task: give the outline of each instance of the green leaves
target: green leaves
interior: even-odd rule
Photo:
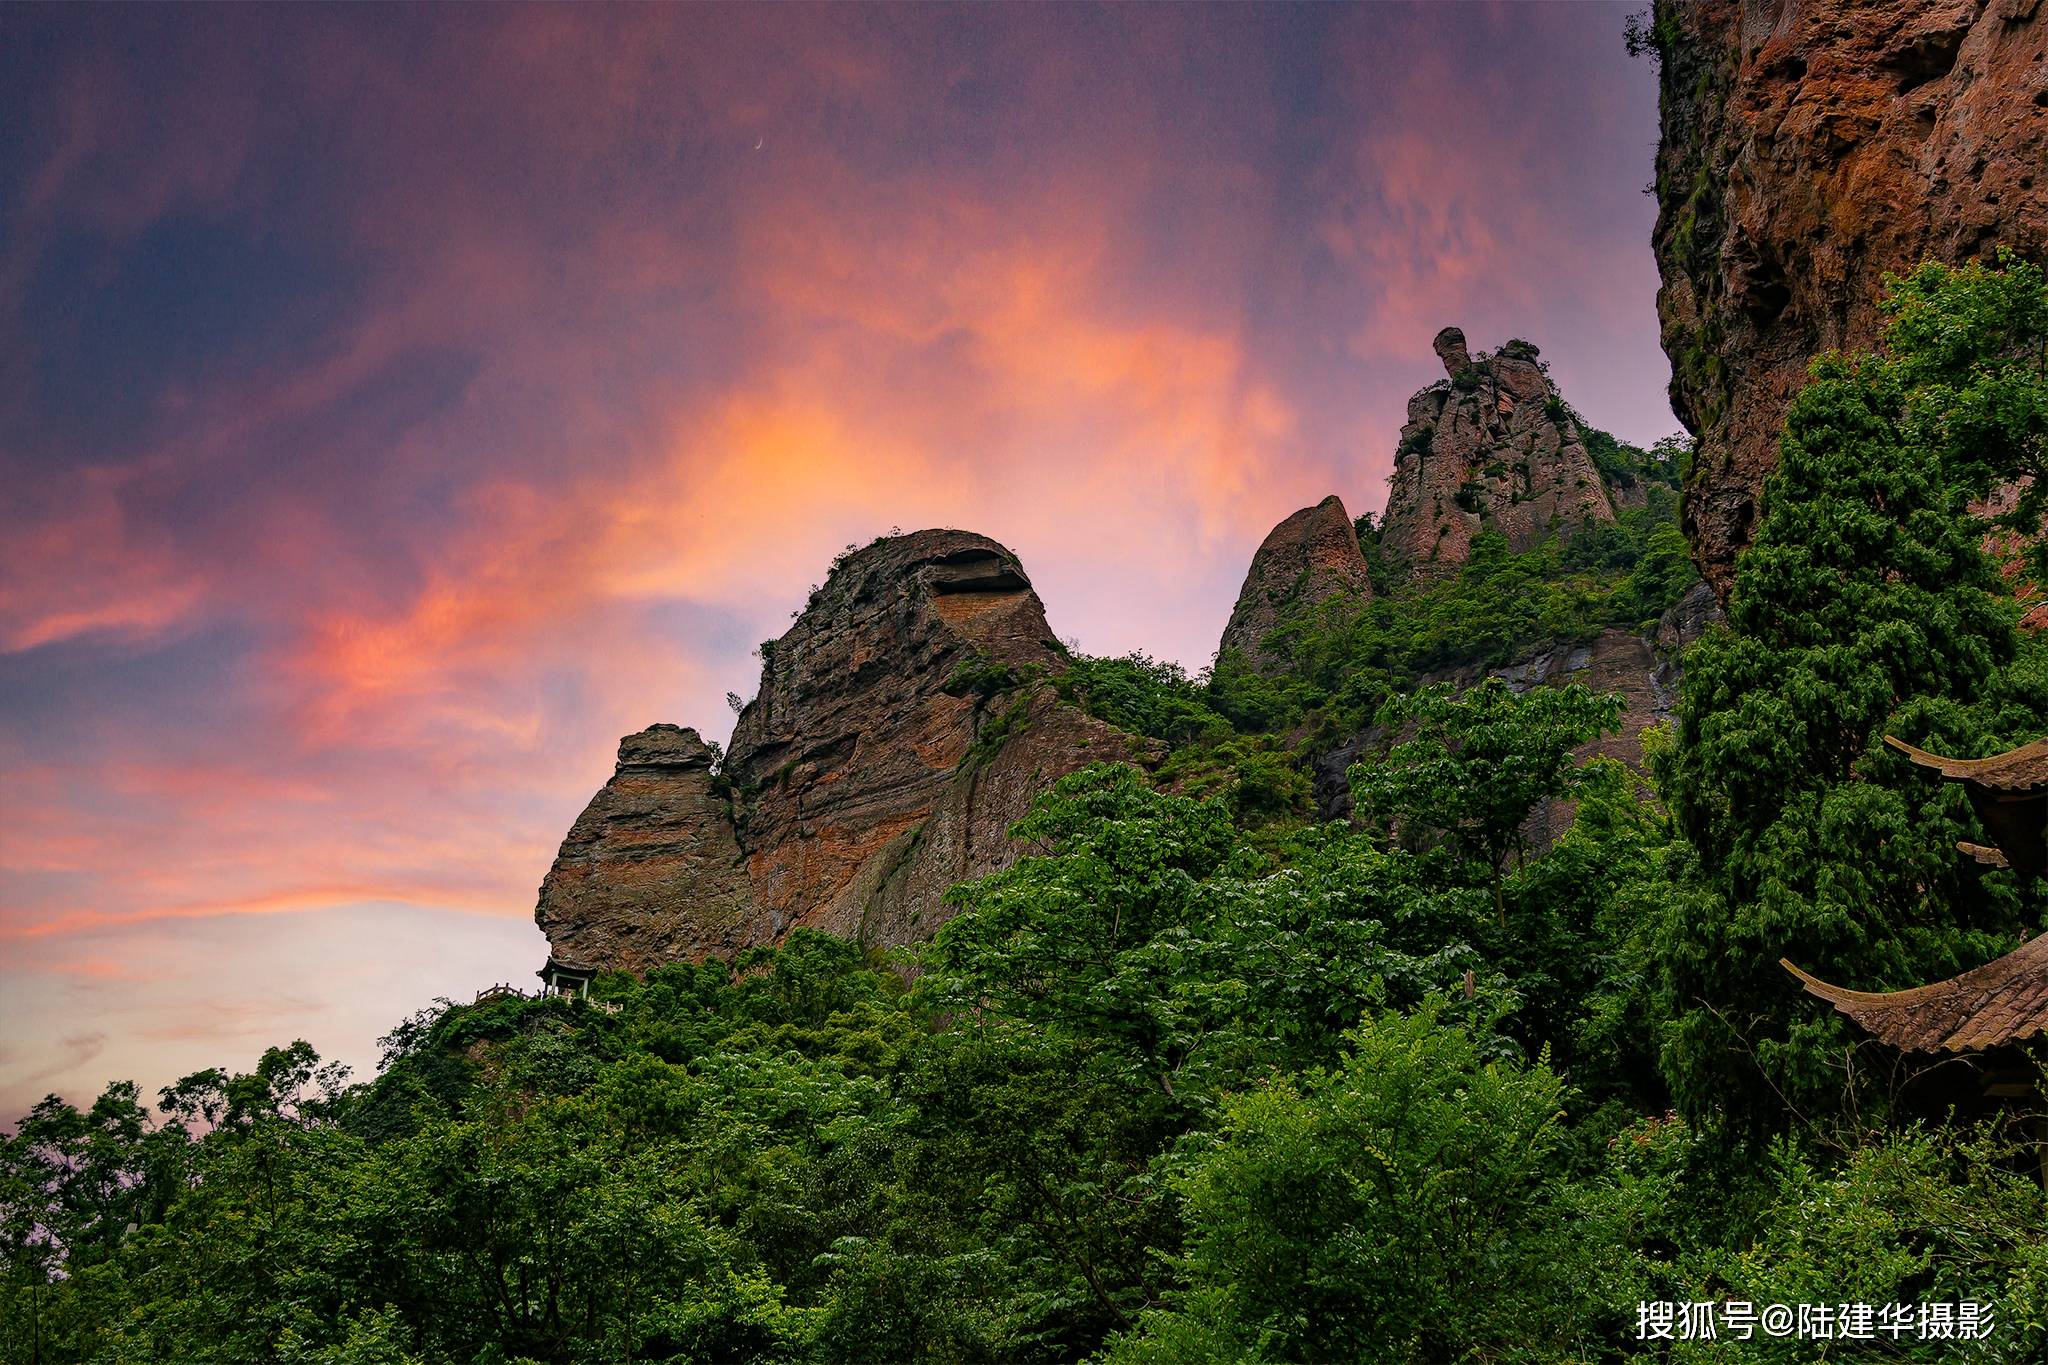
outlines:
[[[1488,1062],[1478,1034],[1447,1019],[1439,996],[1409,1014],[1376,1014],[1357,1027],[1340,1066],[1252,1089],[1226,1101],[1223,1127],[1211,1141],[1190,1144],[1178,1182],[1187,1202],[1189,1287],[1175,1307],[1151,1313],[1108,1354],[1111,1361],[1435,1361],[1457,1359],[1556,1359],[1582,1329],[1595,1264],[1619,1256],[1612,1224],[1592,1218],[1567,1194],[1561,1082],[1541,1063],[1528,1069]]]
[[[1953,846],[1975,830],[1958,793],[1925,779],[1880,743],[1887,733],[1963,756],[1994,752],[2048,731],[2048,697],[2039,686],[2041,646],[2018,637],[2014,600],[1982,550],[1987,526],[1969,508],[1994,480],[2026,473],[2039,447],[2040,352],[2048,336],[2039,272],[2010,263],[2005,273],[1925,267],[1897,285],[1884,352],[1855,360],[1823,357],[1788,414],[1780,466],[1767,485],[1755,542],[1738,563],[1726,630],[1709,635],[1688,654],[1676,740],[1659,761],[1659,787],[1697,857],[1690,867],[1700,894],[1674,897],[1658,931],[1666,1008],[1665,1069],[1683,1110],[1700,1119],[1721,1108],[1743,1128],[1766,1130],[1797,1116],[1819,1120],[1846,1102],[1848,1037],[1793,990],[1775,964],[1781,955],[1844,985],[1899,988],[1937,979],[1992,957],[2041,920],[2008,876],[1965,870]],[[2013,426],[1996,432],[1977,419],[1994,411]]]
[[[1119,658],[1075,657],[1057,681],[1061,697],[1079,703],[1088,713],[1130,733],[1152,737],[1178,745],[1221,739],[1230,733],[1230,723],[1204,700],[1202,686],[1175,663],[1156,661],[1141,651]]]
[[[1516,692],[1498,677],[1461,692],[1452,684],[1438,684],[1386,702],[1375,720],[1387,732],[1414,734],[1378,762],[1356,764],[1349,775],[1357,808],[1370,818],[1416,835],[1425,831],[1452,841],[1460,852],[1485,868],[1498,900],[1509,858],[1527,855],[1523,827],[1539,803],[1573,794],[1581,778],[1572,751],[1596,736],[1618,728],[1621,699],[1598,696],[1579,685]]]

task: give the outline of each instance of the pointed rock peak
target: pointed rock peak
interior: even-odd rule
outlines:
[[[1465,335],[1459,327],[1447,325],[1437,333],[1432,343],[1434,351],[1444,365],[1448,375],[1454,378],[1472,365]]]
[[[1265,644],[1266,638],[1289,617],[1340,593],[1370,599],[1370,577],[1353,522],[1340,498],[1332,494],[1317,504],[1293,513],[1270,532],[1256,553],[1218,650],[1237,650],[1262,671],[1285,663]]]
[[[631,767],[711,767],[714,755],[695,730],[666,723],[657,723],[642,731],[622,738],[619,745],[617,765],[621,770]]]
[[[1433,344],[1451,376],[1412,395],[1394,459],[1394,471],[1379,544],[1389,558],[1424,574],[1452,571],[1468,559],[1472,540],[1483,531],[1499,531],[1517,552],[1590,521],[1613,521],[1615,513],[1600,473],[1570,410],[1551,383],[1534,345],[1518,339],[1508,341],[1489,357],[1474,362],[1459,328],[1444,328]]]

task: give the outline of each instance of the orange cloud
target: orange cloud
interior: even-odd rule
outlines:
[[[659,719],[724,730],[724,693],[752,690],[754,642],[779,633],[836,551],[894,526],[967,525],[1019,551],[1065,635],[1205,663],[1253,546],[1277,519],[1333,490],[1374,511],[1407,391],[1432,376],[1427,337],[1446,321],[1475,331],[1568,305],[1612,328],[1568,223],[1540,202],[1560,113],[1504,121],[1548,62],[1497,60],[1512,14],[1316,10],[1307,35],[1269,31],[1259,11],[1111,9],[1080,43],[1038,10],[987,11],[951,24],[867,9],[487,10],[399,29],[333,10],[275,11],[234,29],[199,12],[163,21],[162,75],[105,49],[53,65],[20,232],[0,251],[0,324],[41,364],[25,290],[65,232],[109,243],[108,289],[118,293],[122,249],[171,217],[195,233],[229,226],[229,258],[255,240],[290,239],[337,278],[286,344],[199,346],[163,385],[135,375],[136,411],[117,437],[10,474],[0,571],[0,682],[28,718],[1,731],[0,937],[65,990],[83,991],[183,944],[244,961],[302,939],[374,976],[389,966],[334,926],[389,916],[440,927],[414,953],[436,962],[484,936],[508,957],[536,946],[523,919],[564,828],[609,771],[615,736]],[[1405,34],[1441,21],[1440,47],[1480,46],[1439,58]],[[1543,49],[1560,62],[1590,48],[1575,35]],[[54,987],[40,996],[51,1019],[78,1003]]]

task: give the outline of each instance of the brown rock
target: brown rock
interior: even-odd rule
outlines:
[[[1340,498],[1332,494],[1316,505],[1293,513],[1270,532],[1255,554],[1218,650],[1238,649],[1256,667],[1270,671],[1286,662],[1264,644],[1266,639],[1288,614],[1312,607],[1340,593],[1368,601],[1372,595],[1369,572],[1353,523]]]
[[[540,889],[535,918],[557,956],[576,964],[642,971],[664,962],[730,954],[757,941],[752,904],[727,802],[715,793],[711,773],[713,754],[694,730],[657,725],[621,740],[615,774],[574,823]]]
[[[1590,521],[1613,521],[1614,509],[1575,422],[1527,342],[1511,342],[1494,356],[1469,357],[1461,331],[1447,327],[1436,337],[1435,348],[1450,377],[1413,395],[1397,452],[1380,542],[1388,556],[1425,575],[1466,562],[1472,539],[1485,528],[1500,530],[1515,551],[1527,550],[1544,537]]]
[[[542,890],[536,916],[558,956],[589,966],[641,971],[665,961],[725,956],[806,925],[886,946],[930,935],[950,913],[942,898],[951,884],[1001,868],[1019,853],[1007,830],[1056,777],[1095,761],[1157,761],[1156,745],[1124,735],[1063,702],[1045,680],[1067,661],[1015,556],[997,542],[963,531],[935,530],[887,538],[841,560],[787,633],[764,646],[761,689],[741,713],[722,774],[732,805],[715,795],[710,750],[690,731],[661,725],[623,742],[618,773],[578,820]]]
[[[1782,417],[1814,354],[1870,347],[1879,332],[1882,277],[1930,258],[1951,263],[1990,258],[2002,243],[2038,260],[2048,242],[2048,10],[2030,0],[1657,0],[1656,26],[1669,36],[1661,61],[1660,213],[1654,243],[1663,279],[1659,300],[1663,347],[1673,361],[1672,408],[1700,442],[1686,504],[1686,527],[1705,576],[1725,598],[1735,556],[1749,541],[1762,482],[1776,463]]]
[[[1461,329],[1454,326],[1445,326],[1433,339],[1432,348],[1450,375],[1454,377],[1471,366],[1471,360],[1466,339]]]
[[[1021,567],[1007,549],[984,537],[961,531],[925,531],[881,541],[842,561],[785,636],[763,647],[763,682],[734,729],[728,770],[741,793],[740,830],[756,901],[776,937],[798,921],[848,931],[850,914],[840,900],[866,864],[920,827],[938,805],[989,716],[978,697],[945,690],[955,671],[985,663],[1051,671],[1065,658]]]
[[[1034,800],[1061,776],[1095,762],[1132,762],[1150,766],[1164,758],[1163,745],[1124,733],[1059,700],[1051,685],[1040,684],[1013,698],[1004,698],[997,722],[1009,735],[1000,745],[976,747],[954,771],[930,814],[864,863],[832,900],[800,922],[869,943],[902,944],[930,936],[953,913],[943,900],[950,886],[1000,870],[1029,849],[1009,837],[1008,828],[1028,813]]]

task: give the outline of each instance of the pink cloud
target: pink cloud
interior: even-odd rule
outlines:
[[[120,241],[168,214],[302,239],[344,282],[314,339],[197,364],[147,401],[125,442],[16,481],[0,551],[0,662],[41,687],[44,723],[0,731],[9,807],[0,840],[0,937],[31,960],[40,1018],[119,1002],[57,991],[121,984],[156,954],[198,971],[184,945],[287,965],[280,924],[375,979],[370,947],[325,932],[393,905],[450,940],[491,942],[490,971],[538,943],[521,922],[563,829],[609,770],[616,736],[660,718],[722,735],[727,691],[752,691],[754,642],[779,633],[839,547],[897,526],[968,525],[1019,550],[1064,634],[1204,664],[1253,547],[1276,520],[1332,491],[1375,511],[1406,392],[1432,376],[1427,337],[1446,321],[1480,329],[1575,304],[1574,227],[1543,196],[1557,111],[1526,128],[1500,114],[1531,77],[1397,46],[1424,14],[1318,13],[1330,31],[1298,52],[1266,45],[1254,12],[1110,9],[1084,44],[1035,11],[977,11],[956,25],[865,9],[452,10],[401,33],[339,11],[283,11],[229,42],[203,21],[184,45],[209,54],[169,88],[107,53],[88,52],[58,79],[28,191],[34,231],[5,249],[0,317],[18,319],[39,252],[65,227]],[[118,649],[119,677],[58,671]],[[203,670],[177,651],[218,639],[225,655]],[[239,1020],[212,1041],[259,1036],[261,1020]],[[124,1013],[116,1039],[166,1025]],[[280,989],[269,1018],[318,992]],[[150,1010],[186,998],[162,982]]]

